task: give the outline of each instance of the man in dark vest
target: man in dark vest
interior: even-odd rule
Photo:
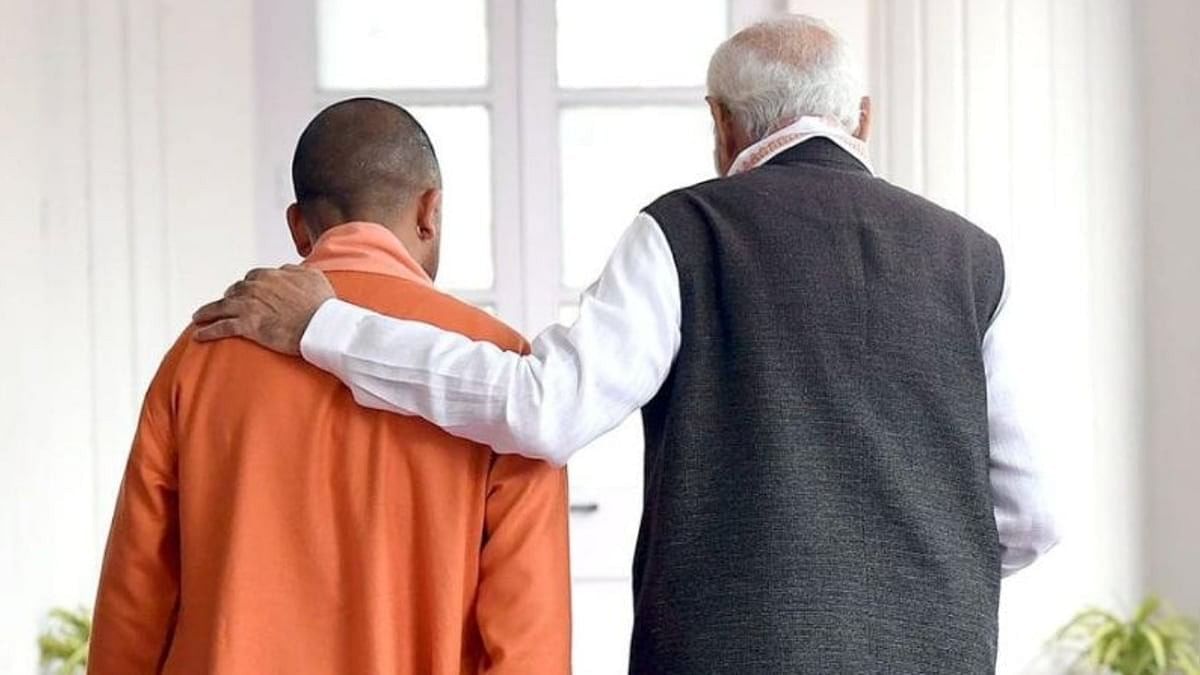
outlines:
[[[296,268],[256,270],[196,316],[202,340],[241,335],[303,358],[341,378],[362,405],[423,417],[453,434],[564,464],[570,455],[641,408],[645,431],[645,501],[634,563],[633,673],[987,673],[995,670],[999,579],[1029,564],[1055,543],[1054,525],[1042,501],[1026,417],[1004,257],[996,240],[965,219],[873,176],[864,148],[871,118],[839,38],[818,21],[797,17],[758,24],[736,34],[716,51],[707,74],[720,178],[665,194],[636,217],[596,284],[583,295],[576,324],[549,328],[533,341],[533,353],[524,357],[421,323],[391,319],[337,300],[321,276]]]

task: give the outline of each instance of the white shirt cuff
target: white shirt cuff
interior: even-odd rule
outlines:
[[[341,364],[348,351],[360,323],[366,318],[372,315],[370,311],[334,298],[324,302],[313,316],[301,339],[300,348],[301,354],[306,361],[324,370],[336,375],[341,372]]]

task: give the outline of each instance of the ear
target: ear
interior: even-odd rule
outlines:
[[[711,97],[706,98],[717,134],[722,143],[728,144],[733,134],[733,129],[732,116],[728,108],[723,102]]]
[[[858,128],[853,135],[861,141],[868,142],[872,125],[872,99],[868,96],[861,97],[860,108],[860,119]]]
[[[429,243],[437,241],[440,235],[443,192],[438,188],[432,188],[422,193],[418,199],[416,219],[418,239],[424,243]]]
[[[310,232],[302,210],[296,202],[287,207],[286,217],[292,239],[298,253],[302,257],[307,257],[312,251],[313,244]]]
[[[714,124],[714,140],[715,144],[714,159],[718,173],[722,176],[726,175],[739,149],[737,135],[732,114],[724,103],[710,96],[706,98]]]

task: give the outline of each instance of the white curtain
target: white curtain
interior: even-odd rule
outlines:
[[[1091,602],[1122,607],[1136,599],[1140,584],[1139,418],[1140,410],[1140,254],[1138,229],[1140,181],[1131,2],[1117,0],[791,0],[789,10],[823,16],[846,35],[865,62],[876,113],[873,157],[883,176],[968,217],[1001,239],[1016,287],[1012,308],[1024,314],[1029,340],[1027,359],[1033,380],[1053,498],[1062,519],[1064,542],[1044,562],[1004,583],[1000,673],[1054,672],[1050,659],[1040,656],[1045,641],[1077,610]]]

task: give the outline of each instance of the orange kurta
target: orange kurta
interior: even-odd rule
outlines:
[[[274,354],[241,339],[201,345],[187,331],[168,354],[148,392],[114,516],[96,606],[89,674],[194,673],[229,675],[517,673],[523,675],[569,672],[570,614],[565,471],[454,438],[422,420],[359,408],[339,381],[297,359]],[[358,223],[332,229],[321,239],[307,263],[326,271],[341,298],[386,314],[424,321],[514,350],[526,348],[517,334],[486,314],[436,291],[398,241],[380,226]]]

